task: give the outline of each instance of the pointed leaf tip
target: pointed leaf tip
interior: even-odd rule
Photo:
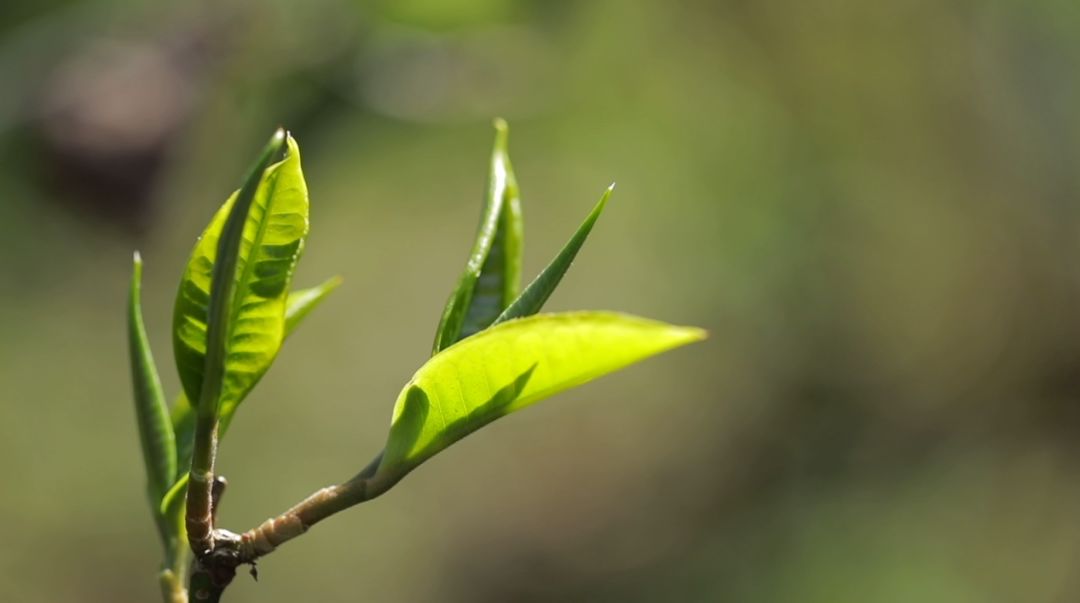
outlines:
[[[522,261],[523,229],[519,191],[507,150],[508,129],[504,120],[495,120],[496,135],[491,156],[487,190],[480,225],[464,271],[446,303],[440,320],[432,350],[433,354],[463,338],[489,326],[504,309],[518,296]]]
[[[494,321],[492,326],[514,319],[532,315],[538,312],[559,284],[586,240],[607,203],[613,189],[609,187],[577,230],[554,259]]]
[[[157,499],[167,491],[175,473],[175,439],[169,420],[164,395],[149,343],[141,310],[141,284],[142,266],[140,256],[137,251],[133,255],[133,271],[130,287],[127,314],[128,341],[135,410],[149,493],[156,509]],[[166,540],[169,534],[167,527],[155,515],[162,538]]]
[[[324,300],[343,282],[343,277],[335,276],[315,287],[290,292],[287,299],[285,317],[285,337],[287,338],[307,315]]]
[[[702,341],[708,339],[709,335],[708,331],[702,328],[689,326],[675,326],[674,328],[681,333],[684,340],[688,343]]]
[[[701,340],[706,332],[694,327],[685,327],[613,312],[575,312],[558,314],[537,315],[492,327],[438,353],[420,368],[402,390],[395,405],[390,432],[378,473],[393,483],[433,455],[494,420],[543,399],[661,353]]]
[[[174,311],[174,355],[186,397],[202,413],[202,399],[209,400],[204,411],[213,414],[219,411],[224,430],[234,409],[270,366],[284,338],[286,299],[293,272],[308,232],[308,195],[301,168],[299,147],[282,127],[275,132],[240,188],[225,202],[197,242],[181,282]],[[279,155],[287,141],[290,149],[284,159],[271,165],[271,161]],[[229,351],[243,348],[242,355]],[[258,329],[252,326],[257,317]]]

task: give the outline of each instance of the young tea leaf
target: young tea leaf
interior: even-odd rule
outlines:
[[[190,464],[195,425],[195,410],[182,391],[173,404],[171,416],[172,429],[176,440],[176,452],[178,472],[168,492],[161,500],[160,504],[163,512],[182,498],[185,491],[188,477],[187,468]],[[333,277],[318,286],[289,292],[286,310],[285,337],[287,339],[311,312],[329,296],[342,282],[341,277]],[[223,436],[228,426],[223,426],[218,436]]]
[[[342,282],[341,277],[332,277],[318,286],[290,292],[287,299],[285,318],[285,337],[287,338],[291,333],[307,315],[333,292]]]
[[[377,476],[392,483],[432,456],[485,424],[537,401],[672,348],[703,339],[706,334],[700,329],[676,326],[632,316],[608,312],[577,312],[534,316],[499,324],[439,353],[419,369],[400,394],[395,406],[389,437]]]
[[[517,295],[520,284],[523,242],[523,230],[519,192],[507,151],[508,127],[504,121],[496,120],[496,137],[491,159],[490,173],[484,207],[474,246],[463,272],[444,309],[433,347],[433,354],[466,337],[489,326]]]
[[[600,200],[568,242],[554,259],[498,317],[492,324],[498,324],[508,320],[530,316],[539,311],[558,285],[575,258],[605,206],[613,190],[614,184],[605,191]]]
[[[237,406],[267,370],[279,351],[284,335],[288,287],[308,231],[308,194],[301,169],[299,147],[291,137],[286,137],[287,154],[284,160],[263,170],[252,195],[245,197],[246,186],[228,200],[218,212],[196,245],[181,283],[174,314],[174,350],[184,392],[189,400],[202,400],[206,370],[214,370],[214,363],[206,361],[208,352],[213,352],[218,338],[223,349],[220,394],[210,404],[219,405],[222,429],[228,424]],[[235,270],[224,270],[232,277],[221,283],[231,293],[221,306],[222,316],[211,316],[211,295],[218,282],[213,280],[221,240],[231,235],[238,241],[234,258]],[[230,213],[242,216],[241,233],[229,233]],[[210,327],[216,324],[223,330],[214,338]],[[249,208],[238,207],[233,213],[233,205],[247,200]]]
[[[129,349],[134,392],[136,415],[147,480],[148,494],[155,507],[155,519],[157,501],[164,495],[172,483],[176,470],[176,459],[175,442],[159,377],[152,355],[142,316],[141,305],[141,285],[142,263],[140,256],[135,252],[128,309],[128,325]]]

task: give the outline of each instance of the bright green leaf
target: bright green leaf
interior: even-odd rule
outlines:
[[[190,547],[199,555],[213,548],[212,482],[220,426],[227,426],[234,408],[267,370],[283,340],[285,305],[289,282],[307,230],[307,197],[299,167],[299,158],[291,137],[286,160],[269,167],[270,161],[280,154],[287,135],[279,128],[253,166],[239,191],[224,205],[228,208],[221,228],[208,231],[197,245],[183,277],[174,313],[174,340],[175,356],[185,394],[194,402],[197,416],[190,468],[191,478],[199,480],[188,484],[185,513]]]
[[[506,322],[482,332],[440,352],[419,369],[400,394],[395,405],[390,433],[379,472],[386,480],[393,481],[454,442],[494,420],[537,401],[662,352],[706,337],[701,329],[675,326],[632,316],[608,312],[575,312],[541,315]]]
[[[196,245],[181,283],[174,314],[174,350],[184,392],[190,401],[207,397],[203,389],[206,370],[213,370],[215,363],[207,361],[207,351],[215,351],[213,333],[208,333],[212,325],[221,323],[223,351],[220,394],[208,402],[220,408],[220,421],[224,429],[237,406],[267,370],[278,352],[284,337],[288,287],[308,230],[308,198],[296,142],[288,136],[286,159],[263,170],[253,196],[244,197],[246,187],[229,198],[216,215]],[[211,317],[211,292],[219,283],[213,280],[220,239],[229,240],[230,216],[234,204],[249,199],[250,207],[246,212],[238,205],[236,215],[244,217],[231,280],[222,282],[232,294],[224,303],[220,322]]]
[[[182,391],[173,404],[171,416],[172,429],[176,436],[176,455],[179,472],[168,492],[161,500],[162,513],[168,506],[175,506],[176,501],[186,490],[188,475],[186,467],[190,464],[195,425],[195,410]],[[285,339],[289,337],[306,317],[342,283],[341,277],[334,277],[315,287],[290,292],[287,302],[285,330]],[[228,427],[224,425],[219,435],[223,436]]]
[[[141,312],[141,285],[142,263],[137,251],[134,256],[134,264],[128,310],[128,324],[129,346],[137,422],[147,479],[148,494],[155,504],[167,491],[176,472],[176,459],[175,442],[159,377],[152,355]]]
[[[538,312],[558,285],[587,238],[609,199],[614,186],[614,184],[605,191],[600,200],[571,238],[555,258],[498,317],[492,324],[498,324],[508,320],[529,316]]]
[[[291,333],[307,315],[333,292],[342,282],[341,277],[333,277],[315,287],[290,292],[287,300],[285,318],[285,337],[287,338]]]
[[[446,305],[438,328],[433,348],[433,354],[490,325],[517,295],[520,284],[523,242],[523,231],[519,192],[507,151],[508,128],[504,121],[496,120],[496,138],[492,154],[487,192],[479,229],[465,269]]]

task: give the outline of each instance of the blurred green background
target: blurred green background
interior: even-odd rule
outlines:
[[[479,212],[495,115],[511,122],[511,151],[525,200],[527,275],[544,266],[611,181],[619,182],[613,201],[549,309],[610,308],[708,328],[712,337],[512,416],[452,447],[380,499],[327,521],[260,563],[261,580],[238,577],[228,601],[437,601],[1060,602],[1080,600],[1080,8],[1072,1],[893,2],[425,0],[185,3],[168,8],[151,2],[5,0],[0,10],[0,467],[7,479],[0,489],[0,589],[6,602],[154,601],[159,550],[145,502],[127,370],[123,312],[132,249],[144,254],[146,319],[168,392],[178,392],[168,329],[176,283],[194,239],[277,124],[290,127],[302,146],[312,200],[312,234],[295,282],[303,287],[340,273],[346,284],[298,331],[246,405],[221,451],[219,467],[232,483],[219,518],[225,527],[243,530],[363,466],[383,443],[395,394],[427,354],[441,307],[466,258]]]

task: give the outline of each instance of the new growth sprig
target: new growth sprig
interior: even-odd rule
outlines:
[[[613,192],[610,186],[563,248],[529,285],[521,289],[523,230],[520,194],[507,152],[508,127],[499,119],[480,225],[465,267],[442,312],[430,357],[404,386],[393,407],[387,439],[380,453],[351,479],[318,490],[288,510],[247,531],[235,534],[216,525],[216,511],[226,483],[215,471],[218,441],[225,436],[239,406],[271,366],[286,338],[341,282],[336,277],[310,289],[292,290],[292,277],[308,234],[308,197],[297,142],[282,129],[275,133],[236,192],[225,201],[195,245],[180,282],[173,317],[173,349],[182,388],[169,409],[151,353],[141,314],[141,259],[136,252],[128,312],[129,342],[136,413],[151,509],[164,552],[159,580],[165,602],[218,601],[242,564],[250,564],[334,514],[385,493],[423,462],[488,423],[540,400],[659,353],[703,338],[705,332],[604,310],[539,314],[579,251]]]

